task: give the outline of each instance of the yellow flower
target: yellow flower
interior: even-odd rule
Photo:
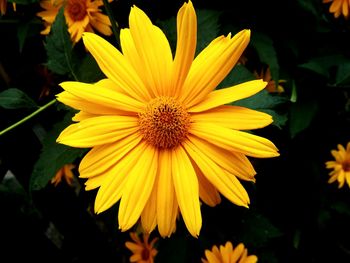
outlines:
[[[145,13],[134,5],[131,10],[129,18],[130,28],[122,29],[120,37],[122,53],[102,38],[92,33],[84,33],[83,40],[86,47],[94,57],[107,78],[93,84],[74,82],[64,82],[60,84],[65,91],[57,96],[58,100],[80,111],[72,120],[79,122],[68,126],[56,140],[60,143],[75,147],[93,147],[79,164],[80,178],[86,178],[86,190],[99,188],[95,202],[95,212],[100,213],[108,209],[120,200],[118,217],[119,227],[122,231],[128,230],[140,219],[145,232],[151,232],[156,226],[163,237],[171,235],[176,226],[176,218],[179,210],[190,233],[198,237],[202,223],[199,196],[205,204],[213,206],[220,202],[219,192],[235,204],[246,207],[250,204],[248,194],[238,179],[254,181],[255,171],[246,155],[263,158],[278,156],[277,147],[269,140],[240,130],[260,128],[270,124],[273,118],[269,115],[242,107],[223,105],[250,96],[265,88],[266,83],[261,80],[255,80],[224,89],[214,90],[230,71],[249,42],[250,30],[244,30],[233,36],[220,36],[214,40],[194,59],[196,44],[196,15],[191,1],[182,6],[177,15],[178,35],[177,50],[173,60],[169,43],[162,31],[152,23]]]
[[[56,186],[62,181],[62,177],[66,182],[67,184],[71,186],[73,182],[74,176],[72,169],[75,168],[75,165],[71,164],[67,164],[65,165],[57,171],[56,175],[51,179],[51,184],[55,184],[53,185]]]
[[[329,12],[334,14],[334,17],[337,18],[342,14],[346,19],[349,17],[350,0],[323,0],[323,3],[332,3],[329,8]]]
[[[258,261],[258,258],[254,255],[252,255],[248,256],[248,252],[247,250],[242,243],[241,243],[233,249],[233,247],[232,243],[228,241],[229,242],[226,242],[225,246],[221,245],[219,250],[218,246],[213,246],[211,251],[209,250],[205,250],[205,253],[206,259],[202,259],[202,263],[239,263],[254,263]]]
[[[276,92],[280,93],[284,92],[284,88],[280,84],[285,82],[285,80],[279,80],[277,87],[276,84],[274,80],[272,78],[271,72],[269,66],[266,70],[262,69],[259,75],[255,70],[254,74],[256,77],[256,78],[260,79],[260,78],[267,82],[267,84],[265,88],[267,91],[272,93]]]
[[[125,244],[126,246],[133,254],[130,258],[130,262],[145,263],[153,263],[154,259],[158,252],[156,248],[155,247],[155,243],[157,242],[158,238],[154,238],[149,244],[149,234],[143,234],[142,241],[140,239],[138,235],[134,232],[133,232],[131,233],[130,234],[131,238],[134,242],[127,241]]]
[[[334,170],[329,173],[330,177],[327,183],[332,183],[336,181],[337,180],[339,185],[338,186],[339,188],[343,187],[344,183],[346,182],[350,188],[350,143],[349,141],[345,149],[342,145],[338,144],[338,150],[332,150],[331,153],[335,159],[335,161],[330,161],[326,162],[326,168]]]
[[[112,34],[111,27],[110,29],[111,24],[109,19],[106,15],[102,14],[99,7],[103,5],[103,0],[41,0],[40,5],[46,11],[42,11],[36,14],[43,19],[45,23],[45,30],[40,32],[45,35],[49,34],[52,25],[61,7],[64,6],[64,15],[68,26],[68,30],[71,36],[72,40],[76,43],[81,39],[83,32],[94,32],[93,28],[94,28],[101,33],[108,36]]]

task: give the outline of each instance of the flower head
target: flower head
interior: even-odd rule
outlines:
[[[57,186],[62,180],[63,179],[65,180],[67,184],[71,186],[73,182],[74,176],[72,169],[75,168],[75,165],[71,164],[67,164],[65,165],[57,171],[56,175],[51,179],[51,183],[55,185],[53,186]]]
[[[247,250],[242,243],[238,244],[234,249],[232,243],[228,241],[225,245],[226,246],[220,245],[220,248],[214,245],[211,251],[209,250],[205,250],[205,255],[206,259],[202,259],[202,263],[256,263],[258,259],[255,255],[252,255],[248,256],[248,252]]]
[[[284,89],[282,85],[279,85],[284,82],[286,81],[284,80],[280,80],[278,81],[278,85],[276,85],[276,83],[272,78],[271,72],[269,67],[268,67],[264,70],[263,68],[260,73],[259,75],[255,70],[254,74],[258,79],[262,79],[267,82],[267,84],[265,88],[268,92],[274,93],[276,92],[280,93],[284,92]]]
[[[93,84],[66,82],[60,84],[65,91],[57,96],[58,100],[80,111],[72,120],[79,122],[68,127],[57,137],[58,142],[74,147],[93,147],[82,160],[79,168],[80,178],[86,178],[86,190],[99,188],[95,201],[95,210],[98,214],[108,209],[120,200],[118,217],[119,227],[122,231],[128,230],[140,219],[145,232],[151,232],[156,226],[163,237],[171,235],[175,231],[177,215],[179,211],[189,232],[198,237],[202,222],[199,199],[212,207],[220,202],[220,193],[237,205],[247,207],[249,203],[248,194],[238,179],[254,181],[255,171],[246,155],[261,158],[274,157],[279,155],[275,146],[270,140],[243,131],[263,127],[273,122],[270,115],[242,107],[225,104],[251,96],[264,88],[266,83],[261,80],[255,80],[224,89],[214,90],[231,70],[248,44],[250,36],[250,30],[244,30],[235,35],[221,36],[215,39],[194,59],[196,46],[196,15],[191,1],[182,6],[178,13],[177,20],[178,39],[176,53],[173,59],[169,43],[162,31],[152,23],[145,13],[134,5],[131,10],[129,18],[130,28],[122,29],[120,37],[122,53],[102,38],[92,33],[84,33],[83,40],[86,47],[94,57],[107,78]]]
[[[323,3],[331,3],[329,10],[330,13],[333,13],[335,18],[338,18],[341,14],[347,19],[349,18],[349,14],[350,4],[349,0],[323,0]]]
[[[327,161],[326,164],[326,168],[330,169],[334,169],[329,173],[330,177],[327,183],[332,183],[336,181],[337,180],[339,185],[338,186],[339,188],[343,187],[344,183],[346,182],[350,188],[350,143],[349,141],[345,149],[342,145],[338,144],[338,150],[332,150],[331,153],[335,159],[335,161]]]
[[[81,39],[83,32],[94,32],[93,28],[94,28],[101,33],[108,36],[112,34],[111,27],[110,29],[111,24],[109,19],[106,15],[102,14],[99,7],[103,5],[103,0],[41,0],[40,5],[45,10],[36,14],[40,17],[45,21],[45,29],[41,33],[45,35],[49,33],[52,25],[57,15],[60,8],[64,6],[64,15],[68,26],[68,30],[71,36],[72,40],[76,43]]]
[[[155,243],[157,242],[158,238],[154,238],[149,244],[149,234],[142,234],[142,241],[139,237],[135,232],[130,232],[130,236],[133,241],[134,242],[126,241],[125,245],[133,254],[130,258],[130,262],[145,263],[153,263],[154,259],[158,252],[156,248],[155,247]]]

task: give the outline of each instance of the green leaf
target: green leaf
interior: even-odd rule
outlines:
[[[87,83],[93,83],[105,78],[105,76],[100,69],[97,63],[90,53],[88,53],[85,57],[81,59],[81,62],[79,67],[78,68],[76,73],[79,80],[79,81]]]
[[[220,27],[219,23],[219,19],[221,14],[221,12],[213,10],[208,10],[202,9],[204,10],[198,10],[196,11],[197,15],[197,45],[196,52],[197,54],[201,51],[213,40],[218,36]]]
[[[343,63],[347,63],[349,61],[342,55],[327,55],[329,56],[325,56],[314,58],[305,63],[298,65],[299,68],[306,69],[326,78],[330,78],[329,72],[331,68],[335,66],[342,65]]]
[[[248,247],[256,247],[256,248],[265,246],[269,241],[270,239],[278,237],[282,235],[281,231],[272,224],[269,219],[262,215],[256,212],[250,211],[242,218],[242,224],[240,227],[240,234],[239,236],[244,244]]]
[[[256,77],[243,65],[239,64],[235,66],[223,81],[219,84],[218,89],[222,87],[224,88],[239,84],[244,82],[256,79]]]
[[[331,208],[335,210],[337,212],[343,215],[350,216],[350,208],[349,204],[346,203],[341,201],[336,201],[335,203],[331,205]]]
[[[276,94],[271,94],[265,90],[263,90],[250,97],[234,102],[233,105],[241,106],[260,111],[270,114],[273,118],[273,122],[272,124],[281,129],[287,121],[287,114],[281,113],[276,108],[288,101],[286,98]]]
[[[336,79],[335,84],[338,85],[350,84],[350,62],[346,63],[339,65],[338,70],[337,68]]]
[[[317,111],[318,107],[318,105],[316,101],[315,101],[309,100],[311,101],[303,102],[298,102],[294,104],[291,105],[290,109],[289,124],[290,134],[293,139],[299,132],[300,132],[307,128],[310,124]]]
[[[0,93],[0,107],[2,107],[6,109],[12,109],[29,108],[29,109],[37,107],[36,103],[26,94],[22,91],[18,89],[14,88],[10,88]]]
[[[86,149],[81,149],[73,148],[60,144],[56,143],[56,139],[63,129],[67,127],[71,122],[72,114],[70,113],[65,116],[62,122],[56,124],[53,128],[47,135],[43,143],[43,147],[39,158],[35,164],[31,177],[30,182],[30,191],[39,190],[45,187],[50,180],[54,177],[56,173],[63,165],[67,164],[72,163],[86,152]]]
[[[46,43],[45,47],[48,59],[47,60],[47,65],[49,69],[53,72],[61,75],[70,74],[77,80],[74,70],[75,58],[73,55],[73,46],[67,27],[64,15],[64,8],[62,7],[58,13],[54,22],[51,28],[50,34],[46,37]]]
[[[264,34],[259,32],[253,32],[252,35],[251,40],[251,44],[255,49],[256,50],[258,55],[261,62],[266,64],[269,65],[270,71],[271,71],[272,79],[276,82],[274,83],[278,83],[279,79],[279,64],[278,62],[276,50],[275,50],[273,42],[271,38]]]
[[[321,62],[319,62],[315,60],[312,60],[308,62],[300,65],[298,66],[301,68],[309,70],[319,75],[323,76],[327,78],[329,78],[329,72],[327,67]]]

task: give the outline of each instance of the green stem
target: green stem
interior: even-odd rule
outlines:
[[[52,100],[46,104],[42,106],[34,112],[17,122],[12,125],[1,131],[0,132],[0,136],[4,134],[14,128],[20,125],[33,117],[39,113],[55,103],[56,101],[56,99],[54,99]]]
[[[111,23],[113,33],[116,39],[116,41],[118,45],[118,47],[120,47],[119,36],[119,30],[118,25],[115,19],[114,18],[112,10],[108,1],[109,0],[103,0],[104,6],[106,10],[107,16],[108,16]]]

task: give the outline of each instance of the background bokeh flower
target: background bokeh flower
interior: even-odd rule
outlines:
[[[111,35],[112,33],[110,20],[106,15],[102,14],[101,8],[103,5],[103,0],[41,0],[40,5],[44,9],[36,14],[44,20],[45,29],[41,33],[45,35],[49,34],[52,25],[59,11],[63,6],[64,10],[64,15],[68,26],[68,30],[74,43],[77,42],[81,39],[83,32],[94,32],[94,29],[103,34],[107,36]]]
[[[350,188],[350,142],[349,142],[346,147],[345,149],[344,146],[340,144],[337,145],[338,150],[332,150],[331,153],[335,160],[333,161],[327,161],[326,164],[326,168],[331,169],[333,170],[329,173],[330,179],[329,177],[328,183],[332,183],[336,181],[338,182],[338,186],[339,188],[344,187],[345,181]]]

